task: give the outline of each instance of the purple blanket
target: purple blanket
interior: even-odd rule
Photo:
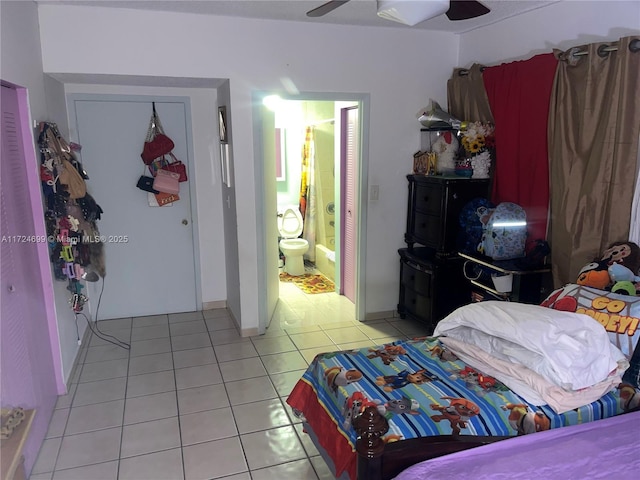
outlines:
[[[618,474],[638,472],[640,468],[640,411],[575,426],[564,427],[518,437],[419,463],[407,469],[398,476],[395,480],[451,479],[495,480],[501,478],[512,480],[528,480],[533,479],[558,480],[610,478],[627,478]]]

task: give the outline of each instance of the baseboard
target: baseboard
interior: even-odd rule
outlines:
[[[74,378],[78,372],[78,368],[81,368],[80,361],[82,359],[84,364],[84,360],[85,359],[81,357],[86,354],[86,348],[88,348],[88,343],[90,340],[92,332],[90,328],[86,328],[84,332],[83,337],[81,340],[80,346],[77,351],[70,373],[65,380],[65,384],[68,393],[70,391],[70,387],[73,382]]]
[[[255,336],[259,335],[259,331],[257,327],[253,327],[255,328],[241,329],[240,330],[240,334],[242,337],[246,337]]]
[[[217,300],[219,301],[203,302],[202,309],[205,310],[219,309],[226,308],[228,303],[224,300]]]
[[[241,337],[246,337],[255,336],[259,335],[259,331],[257,327],[242,329],[239,323],[231,311],[229,310],[229,314],[236,326],[236,327],[240,333]]]
[[[365,314],[365,318],[364,321],[379,320],[385,319],[392,318],[396,317],[397,312],[395,311],[383,311],[381,312],[370,312]]]

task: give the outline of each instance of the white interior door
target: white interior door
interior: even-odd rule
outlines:
[[[98,317],[102,319],[193,311],[197,309],[196,279],[189,181],[180,183],[180,200],[170,206],[160,207],[149,206],[147,193],[137,188],[136,183],[141,174],[148,173],[140,157],[152,110],[152,100],[156,100],[156,107],[166,134],[175,142],[174,154],[189,166],[189,176],[193,173],[189,151],[188,100],[144,97],[73,95],[70,100],[70,117],[75,123],[71,138],[82,146],[80,157],[90,178],[87,182],[88,190],[105,212],[97,223],[105,242],[106,277]],[[88,293],[94,315],[102,284],[89,284]]]

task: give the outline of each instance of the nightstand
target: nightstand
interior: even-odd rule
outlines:
[[[480,297],[484,300],[501,300],[532,304],[540,304],[552,290],[551,266],[547,265],[532,268],[528,268],[520,263],[518,259],[497,261],[485,256],[467,254],[458,252],[458,255],[464,260],[463,271],[476,297]],[[504,275],[512,274],[512,288],[510,292],[500,292],[494,287],[491,277],[492,273]]]

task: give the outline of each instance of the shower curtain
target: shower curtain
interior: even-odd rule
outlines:
[[[303,231],[302,238],[306,240],[309,245],[309,249],[304,258],[315,263],[316,226],[316,197],[315,174],[314,128],[311,126],[307,126],[305,132],[305,139],[302,151],[302,169],[299,208],[303,218]]]

